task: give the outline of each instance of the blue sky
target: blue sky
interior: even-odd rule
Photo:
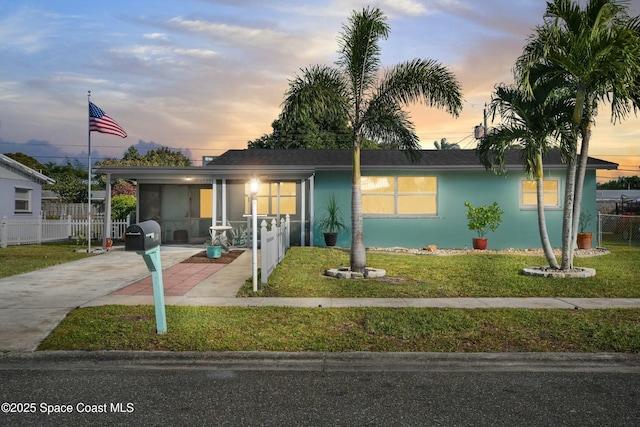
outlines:
[[[188,149],[194,160],[235,148],[245,148],[247,142],[271,131],[271,122],[277,118],[288,81],[302,68],[312,64],[331,64],[337,59],[337,36],[352,10],[370,5],[380,7],[388,17],[391,37],[382,44],[383,66],[418,57],[434,59],[450,66],[462,84],[465,103],[462,115],[454,120],[445,113],[422,106],[410,107],[423,148],[433,148],[433,141],[443,138],[473,149],[472,128],[482,121],[482,110],[496,84],[511,81],[511,68],[535,25],[541,24],[546,2],[537,0],[383,0],[375,2],[352,0],[299,1],[291,0],[152,0],[98,2],[32,0],[18,1],[0,0],[0,152],[37,152],[41,161],[59,161],[65,156],[75,157],[87,150],[87,90],[92,90],[91,100],[119,123],[130,136],[126,139],[92,133],[92,151],[96,158],[111,156],[120,157],[129,146],[141,143]],[[639,156],[631,166],[640,166],[640,119],[633,116],[621,126],[612,127],[604,108],[599,115],[590,153],[625,165],[630,156]],[[632,14],[640,15],[640,0],[630,3]]]

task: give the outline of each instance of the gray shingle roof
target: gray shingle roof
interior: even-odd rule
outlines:
[[[229,150],[208,164],[209,167],[299,167],[329,170],[350,168],[352,163],[352,150],[288,150],[246,149],[244,150]],[[475,150],[421,150],[422,155],[417,163],[413,163],[403,152],[396,150],[362,150],[361,165],[362,169],[373,168],[421,168],[464,169],[485,169],[480,163]],[[522,164],[520,158],[522,150],[510,150],[506,153],[505,162],[508,169],[522,169]],[[567,166],[561,163],[559,150],[552,150],[545,157],[545,167],[556,168]],[[590,157],[588,163],[588,169],[616,169],[618,164]]]

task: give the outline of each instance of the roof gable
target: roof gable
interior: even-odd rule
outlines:
[[[20,163],[3,154],[0,154],[0,167],[4,168],[20,175],[28,178],[33,181],[43,184],[53,184],[55,180]]]

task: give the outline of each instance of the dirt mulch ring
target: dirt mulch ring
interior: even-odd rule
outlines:
[[[182,261],[182,263],[208,263],[229,264],[245,251],[239,250],[231,250],[226,253],[223,252],[221,258],[207,258],[206,251],[200,252]]]

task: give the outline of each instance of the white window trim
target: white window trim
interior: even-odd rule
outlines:
[[[27,214],[32,213],[33,203],[33,188],[25,187],[15,187],[14,192],[14,213],[19,214]],[[27,209],[16,209],[15,205],[18,200],[26,201],[28,205]],[[26,193],[26,199],[20,199],[16,198],[18,190],[24,190]]]
[[[543,210],[549,210],[549,211],[562,209],[562,200],[561,198],[562,182],[560,178],[545,178],[544,181],[557,181],[557,199],[558,203],[555,205],[545,205]],[[537,210],[537,204],[525,205],[523,201],[524,196],[523,187],[523,183],[526,181],[535,181],[535,179],[528,179],[524,178],[520,180],[518,192],[519,192],[519,206],[521,210]],[[537,195],[534,191],[532,194]]]

